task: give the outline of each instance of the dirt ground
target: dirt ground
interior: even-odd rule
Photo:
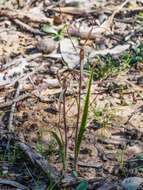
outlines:
[[[64,135],[64,118],[62,109],[64,104],[61,103],[62,85],[66,75],[68,77],[67,81],[66,102],[66,117],[68,132],[68,140],[67,171],[59,186],[54,187],[53,189],[75,189],[78,184],[73,174],[75,130],[77,119],[77,105],[76,98],[78,94],[79,74],[79,67],[73,68],[78,62],[80,57],[79,53],[81,46],[85,48],[84,60],[87,65],[85,65],[82,83],[81,100],[81,113],[82,113],[88,85],[90,67],[96,62],[96,66],[92,83],[88,118],[79,156],[78,169],[78,176],[89,182],[88,189],[109,190],[122,190],[121,181],[128,177],[143,177],[142,168],[142,159],[138,158],[143,154],[143,71],[142,20],[143,1],[138,1],[130,2],[124,5],[124,1],[118,1],[114,3],[106,0],[102,2],[103,6],[96,4],[92,4],[87,8],[86,13],[83,4],[76,6],[68,6],[65,1],[60,4],[58,1],[30,1],[25,1],[5,1],[0,2],[0,126],[1,130],[0,135],[0,178],[1,189],[21,189],[52,190],[48,178],[37,164],[33,164],[25,154],[24,148],[22,152],[17,145],[21,133],[23,141],[33,150],[37,152],[55,168],[60,179],[62,171],[62,162],[58,146],[55,140],[48,131],[51,130],[55,131],[58,136],[60,135],[58,128],[59,122],[59,113],[61,116],[60,129]],[[65,24],[72,25],[73,29],[69,28],[61,33],[59,31]],[[45,25],[50,26],[48,34],[40,28]],[[71,36],[76,36],[77,42],[72,42]],[[78,32],[75,25],[81,25]],[[13,184],[10,182],[16,182],[19,184]],[[54,40],[55,34],[58,39]],[[70,183],[74,181],[75,185]]]

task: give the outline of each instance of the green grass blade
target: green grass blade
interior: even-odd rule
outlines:
[[[84,104],[84,111],[83,109],[82,117],[79,130],[77,140],[76,149],[77,147],[76,151],[77,149],[76,154],[76,160],[78,159],[79,151],[80,151],[80,147],[82,140],[85,129],[87,119],[88,115],[88,109],[89,105],[90,93],[92,81],[93,75],[93,70],[95,69],[92,69],[89,80],[87,94],[86,93],[86,98]]]
[[[62,160],[63,164],[63,168],[65,169],[66,168],[66,164],[65,155],[64,146],[61,140],[58,136],[54,131],[47,131],[52,134],[52,135],[56,140],[58,144],[61,155]]]

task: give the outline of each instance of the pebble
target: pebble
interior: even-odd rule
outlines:
[[[143,76],[139,77],[137,79],[137,85],[139,85],[143,86]]]
[[[54,74],[56,74],[58,72],[59,68],[55,66],[51,66],[50,69],[50,71]]]
[[[137,190],[138,186],[141,186],[139,185],[143,183],[143,178],[137,177],[127,177],[129,178],[125,178],[122,182],[121,184],[124,189],[127,190]]]
[[[2,169],[2,174],[4,175],[8,173],[8,167],[4,166],[2,167],[3,171]]]
[[[46,54],[53,52],[56,48],[56,43],[53,39],[49,38],[47,39],[43,39],[39,41],[38,42],[36,46],[36,47],[38,50],[39,51],[44,53],[48,53]]]
[[[100,14],[98,18],[101,25],[105,20],[107,20],[108,16],[105,14]]]

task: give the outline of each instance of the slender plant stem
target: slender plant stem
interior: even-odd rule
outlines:
[[[67,141],[68,143],[67,134],[68,131],[67,130],[66,115],[66,99],[65,101],[66,88],[64,89],[63,98],[63,113],[64,125],[65,139],[65,161],[67,158],[67,144],[68,146]]]
[[[58,129],[61,139],[62,143],[64,144],[63,136],[60,128],[61,118],[61,102],[59,102],[59,114],[58,125]]]
[[[62,102],[60,98],[59,100],[59,112],[58,125],[58,129],[61,139],[61,140],[64,145],[64,142],[62,132],[60,127],[61,121],[61,106]],[[57,71],[57,78],[61,86],[62,86],[61,79],[61,78],[58,73]]]
[[[81,97],[82,78],[82,62],[84,55],[84,51],[85,50],[81,49],[80,54],[80,62],[79,60],[80,68],[80,72],[79,81],[79,85],[78,100],[78,106],[77,121],[76,125],[75,138],[75,149],[74,158],[75,156],[74,161],[74,167],[76,171],[77,169],[77,146],[76,148],[77,143],[78,131],[79,126],[80,112]]]

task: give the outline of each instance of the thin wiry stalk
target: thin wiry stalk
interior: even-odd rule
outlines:
[[[77,148],[76,143],[77,145],[78,130],[80,115],[80,106],[81,100],[80,102],[81,97],[81,93],[82,81],[82,61],[84,57],[84,51],[85,50],[81,49],[80,54],[80,59],[79,63],[80,65],[80,70],[79,85],[78,100],[78,106],[77,110],[78,108],[77,112],[78,110],[77,117],[76,129],[75,134],[75,148],[74,157],[75,155],[74,162],[75,170],[77,170],[76,166],[77,166],[76,162],[77,162],[76,156]]]
[[[58,128],[57,126],[61,139],[61,140],[64,145],[64,142],[62,134],[60,127],[61,119],[61,101],[59,104],[59,115],[58,124]]]
[[[63,136],[60,128],[61,120],[61,105],[62,103],[60,99],[59,100],[59,112],[58,125],[58,129],[61,139],[62,143],[64,144]],[[57,71],[57,78],[61,86],[62,86],[61,79]]]
[[[75,101],[77,106],[78,105],[77,98],[75,98],[74,102],[72,104],[69,108],[67,112],[71,109],[70,108],[74,105]],[[69,134],[69,138],[72,138],[74,133],[75,133],[75,127],[73,127],[73,129],[70,135]]]
[[[63,98],[63,112],[64,126],[65,140],[65,144],[64,142],[65,146],[65,161],[67,158],[67,148],[68,144],[66,143],[68,143],[68,139],[66,138],[68,138],[67,133],[68,133],[67,128],[66,115],[66,102],[65,98],[66,88],[64,89]]]
[[[63,164],[63,168],[65,171],[66,167],[66,161],[65,156],[64,145],[61,140],[58,136],[54,131],[47,131],[51,133],[56,140],[58,144],[61,155],[62,160]]]

